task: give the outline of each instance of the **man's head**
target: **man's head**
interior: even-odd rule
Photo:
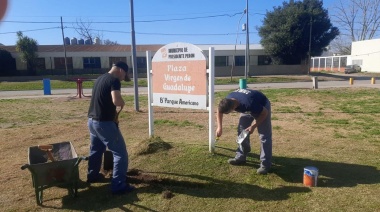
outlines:
[[[230,113],[234,108],[235,110],[235,101],[232,99],[225,98],[221,100],[218,107],[218,111],[221,113],[226,114]]]
[[[125,77],[123,79],[126,81],[130,81],[130,77],[128,75],[128,68],[129,68],[128,66],[125,62],[119,61],[117,62],[113,65],[113,66],[123,70],[125,73]]]

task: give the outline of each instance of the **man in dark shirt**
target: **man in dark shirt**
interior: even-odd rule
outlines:
[[[101,181],[104,176],[99,173],[102,161],[102,157],[107,147],[113,154],[113,174],[111,184],[111,190],[113,194],[122,194],[133,190],[134,187],[126,183],[126,175],[128,168],[128,155],[124,139],[118,126],[118,113],[124,108],[125,103],[121,95],[121,80],[130,81],[128,74],[128,66],[126,63],[119,61],[113,65],[109,72],[102,75],[97,78],[94,84],[92,92],[92,96],[88,113],[88,126],[90,134],[91,145],[88,166],[87,182],[92,183]],[[115,110],[119,107],[119,112]]]
[[[217,112],[217,123],[216,136],[219,137],[222,135],[222,126],[223,114],[227,114],[233,111],[241,113],[240,116],[238,130],[238,136],[244,130],[249,131],[248,135],[238,147],[237,149],[235,158],[229,159],[228,162],[233,165],[238,165],[246,163],[246,157],[251,150],[250,141],[250,134],[252,134],[256,128],[258,132],[261,143],[261,148],[260,155],[261,165],[257,172],[259,174],[267,174],[271,166],[272,152],[272,137],[271,114],[271,104],[267,97],[259,91],[246,89],[239,89],[233,92],[232,92],[225,98],[220,101]]]

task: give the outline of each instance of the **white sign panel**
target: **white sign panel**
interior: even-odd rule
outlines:
[[[198,109],[207,109],[207,80],[206,59],[201,49],[192,44],[179,42],[165,45],[157,51],[152,60],[152,79],[153,105],[156,106]]]

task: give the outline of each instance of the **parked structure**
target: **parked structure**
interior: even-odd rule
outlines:
[[[66,45],[66,59],[69,74],[99,74],[108,71],[115,61],[123,61],[132,64],[131,49],[131,45],[83,45],[79,39],[76,45]],[[245,45],[197,45],[204,53],[207,57],[209,47],[214,47],[215,51],[215,76],[245,76]],[[250,60],[249,76],[263,75],[294,74],[307,74],[307,67],[304,65],[273,65],[270,56],[266,54],[262,46],[258,44],[251,44],[249,52]],[[38,75],[64,75],[66,70],[65,63],[64,50],[62,45],[40,45],[38,48]],[[137,45],[136,50],[138,74],[143,77],[146,76],[146,51],[151,51],[153,55],[160,48],[165,45]],[[19,54],[16,50],[15,46],[3,46],[1,47],[10,52],[16,61],[16,69],[19,71],[26,71],[26,63],[21,61]]]

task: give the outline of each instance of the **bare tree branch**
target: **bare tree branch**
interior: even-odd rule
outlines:
[[[76,31],[81,37],[85,39],[89,39],[92,45],[93,37],[94,37],[92,31],[90,27],[91,27],[92,22],[88,20],[87,22],[83,21],[80,17],[79,21],[77,18],[76,22],[76,26],[73,26]]]
[[[91,20],[84,21],[81,19],[77,20],[75,26],[73,26],[75,30],[82,38],[90,40],[91,44],[94,44],[95,40],[93,39],[98,38],[102,41],[103,40],[104,36],[102,31],[100,30],[96,30],[91,28],[92,22]],[[103,44],[106,45],[112,45],[109,43],[116,44],[118,43],[115,41],[111,41],[107,39],[107,43],[104,43],[103,41]]]
[[[351,41],[355,41],[366,40],[371,39],[377,35],[379,35],[380,21],[380,0],[339,0],[335,8],[335,15],[333,21],[338,23],[336,25],[341,26],[341,30],[342,34],[349,34],[351,38]]]

